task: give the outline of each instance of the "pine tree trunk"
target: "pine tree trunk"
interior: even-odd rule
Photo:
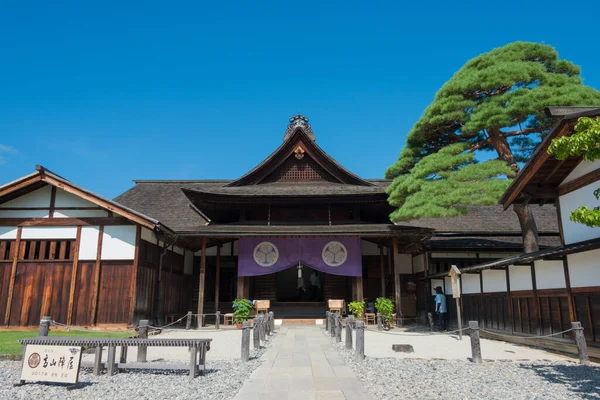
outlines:
[[[513,204],[513,211],[517,214],[521,228],[523,241],[523,248],[525,253],[535,252],[539,250],[538,241],[538,235],[536,223],[531,209],[529,205],[517,204]],[[516,174],[520,169],[515,159],[509,144],[506,138],[499,129],[497,130],[489,130],[490,140],[500,159],[504,160],[510,166],[514,169]]]

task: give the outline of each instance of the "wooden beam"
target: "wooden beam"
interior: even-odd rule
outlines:
[[[506,266],[506,282],[507,288],[508,310],[508,317],[509,315],[511,333],[514,334],[514,327],[513,310],[512,297],[510,287],[510,266]]]
[[[204,306],[205,285],[206,265],[206,258],[207,242],[207,238],[203,236],[202,240],[201,257],[199,280],[198,305],[198,310],[197,314],[198,328],[202,327],[203,316],[204,312],[203,306]]]
[[[0,226],[80,226],[97,226],[101,225],[105,226],[112,225],[128,225],[132,224],[129,220],[123,217],[101,217],[79,218],[31,218],[27,217],[25,218],[0,218]]]
[[[56,199],[56,187],[54,186],[52,186],[51,190],[51,194],[49,210],[49,218],[54,218],[55,205]]]
[[[400,285],[399,264],[398,246],[398,242],[396,236],[392,240],[393,255],[392,253],[393,260],[394,280],[394,290],[395,308],[398,318],[401,314],[401,289]]]
[[[530,266],[533,293],[536,310],[537,317],[538,331],[537,333],[540,337],[542,334],[542,326],[541,311],[541,307],[537,289],[536,272],[535,263],[531,261]]]
[[[77,285],[77,275],[78,269],[79,253],[81,238],[81,233],[82,227],[77,225],[76,240],[74,245],[73,256],[72,269],[70,290],[69,297],[68,309],[67,320],[67,325],[71,325],[72,323],[73,310],[74,306],[75,293]]]
[[[40,182],[42,179],[41,175],[37,174],[25,179],[15,183],[9,186],[6,186],[1,189],[0,190],[0,197],[2,197],[9,193],[13,192],[20,189],[28,186],[36,182]]]
[[[566,158],[562,160],[561,160],[558,162],[556,164],[549,174],[547,174],[545,178],[541,181],[541,185],[543,185],[547,183],[562,166],[567,159]]]
[[[532,198],[545,199],[553,200],[556,198],[557,192],[554,188],[536,187],[525,187],[522,191],[523,194]]]
[[[385,298],[385,272],[384,257],[384,253],[383,246],[379,244],[380,256],[380,272],[381,276],[380,278],[381,292],[381,296]]]
[[[136,302],[137,278],[138,273],[139,257],[140,250],[141,230],[141,226],[137,224],[136,233],[136,238],[134,258],[132,267],[132,271],[130,291],[130,302],[129,319],[131,324],[134,324],[134,318]]]
[[[19,227],[17,229],[14,251],[13,252],[13,256],[11,272],[9,284],[7,300],[5,316],[5,326],[9,326],[10,316],[12,304],[13,297],[14,287],[16,276],[18,260],[19,260],[20,249],[22,229],[23,228]]]
[[[219,309],[220,286],[220,269],[221,249],[222,245],[218,245],[217,248],[216,258],[215,285],[215,312],[220,310]]]
[[[102,244],[103,240],[104,226],[99,226],[99,233],[97,245],[97,251],[94,271],[94,275],[92,291],[90,322],[91,326],[96,324],[98,303],[99,290],[101,271],[101,264]]]
[[[576,322],[576,317],[574,303],[573,298],[570,281],[570,277],[568,263],[567,256],[563,256],[563,266],[565,277],[565,281],[567,292],[568,303],[568,307],[570,322]],[[562,326],[562,320],[561,322],[561,328]]]
[[[580,177],[559,187],[558,190],[560,196],[564,195],[595,182],[600,180],[600,168],[599,168]]]

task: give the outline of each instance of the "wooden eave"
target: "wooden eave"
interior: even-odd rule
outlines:
[[[163,230],[170,234],[174,233],[170,229],[159,222],[134,210],[130,209],[73,184],[65,179],[38,165],[36,168],[37,172],[0,187],[0,204],[20,196],[24,194],[38,189],[48,184],[56,187],[91,202],[96,205],[121,216],[133,222],[152,230]]]
[[[314,161],[341,183],[366,186],[374,186],[374,184],[360,178],[343,167],[332,158],[315,143],[306,133],[301,127],[297,127],[284,143],[262,162],[249,172],[238,179],[228,184],[227,186],[236,186],[253,185],[261,183],[265,179],[291,156],[298,145],[301,145],[307,156],[311,157]]]

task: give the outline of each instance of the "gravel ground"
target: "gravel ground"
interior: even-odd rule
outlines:
[[[265,361],[263,356],[265,348],[257,352],[251,351],[251,362],[243,363],[238,360],[210,360],[210,350],[207,356],[207,368],[205,376],[199,376],[192,380],[187,376],[187,372],[175,371],[168,373],[164,371],[122,371],[113,377],[92,375],[91,369],[81,369],[79,380],[85,387],[68,392],[64,386],[52,384],[28,384],[21,387],[12,387],[13,383],[18,382],[20,374],[21,362],[8,361],[0,362],[0,399],[26,399],[49,398],[72,399],[153,399],[230,399],[234,397],[245,381],[257,367]],[[267,343],[267,348],[271,346],[278,335],[274,335]]]
[[[345,350],[343,342],[334,345],[375,399],[396,399],[400,398],[419,399],[559,399],[583,398],[588,399],[600,399],[600,367],[596,365],[581,366],[577,363],[568,361],[562,362],[525,362],[511,361],[487,362],[477,365],[467,361],[455,360],[418,360],[391,358],[374,358],[368,357],[361,363],[354,362],[354,352]]]

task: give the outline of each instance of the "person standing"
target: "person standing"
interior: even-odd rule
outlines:
[[[310,301],[316,301],[317,299],[318,282],[318,278],[314,270],[313,270],[311,274],[309,279],[310,283]]]
[[[438,319],[439,331],[443,331],[447,330],[446,320],[447,310],[446,301],[446,297],[442,291],[442,287],[439,286],[435,288],[436,293],[435,298],[436,315],[438,313]]]

